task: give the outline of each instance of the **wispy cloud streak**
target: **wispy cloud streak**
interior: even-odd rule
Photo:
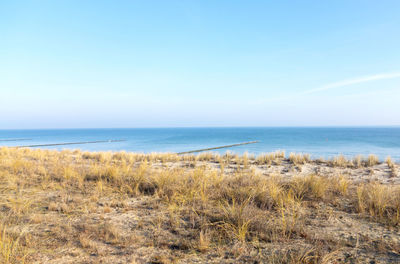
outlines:
[[[389,79],[400,78],[400,72],[395,72],[397,73],[389,73],[379,74],[367,76],[351,79],[345,80],[338,82],[332,83],[322,86],[318,88],[307,90],[301,93],[304,94],[309,94],[323,91],[346,86],[362,83],[379,80]]]

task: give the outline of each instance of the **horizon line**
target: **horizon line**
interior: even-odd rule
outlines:
[[[87,130],[110,129],[175,129],[179,128],[179,129],[202,128],[375,128],[384,128],[399,127],[400,129],[400,124],[396,125],[307,125],[285,126],[171,126],[149,127],[144,127],[146,126],[140,127],[91,127],[83,128],[85,127],[62,128],[0,128],[0,132],[2,130]]]

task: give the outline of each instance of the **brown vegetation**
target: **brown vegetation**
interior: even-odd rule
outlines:
[[[291,153],[288,160],[282,151],[260,156],[204,153],[197,155],[113,153],[91,153],[76,151],[56,151],[0,148],[0,262],[5,263],[84,263],[91,262],[114,263],[185,263],[192,262],[211,263],[335,263],[394,262],[400,260],[400,187],[395,184],[383,184],[376,180],[354,181],[344,170],[339,173],[323,173],[333,167],[357,169],[367,166],[380,166],[377,157],[370,155],[366,161],[360,159],[348,160],[342,156],[326,161],[312,161],[308,155]],[[394,171],[397,166],[391,159],[388,165]]]

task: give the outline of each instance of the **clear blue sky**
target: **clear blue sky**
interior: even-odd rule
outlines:
[[[332,1],[132,1],[0,1],[0,128],[150,127],[203,126],[304,126],[355,125],[400,125],[400,1],[353,0]]]

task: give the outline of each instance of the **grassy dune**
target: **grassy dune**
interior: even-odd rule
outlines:
[[[255,156],[246,154],[239,156],[231,154],[219,155],[208,153],[180,156],[172,154],[96,153],[0,148],[0,263],[270,263],[366,263],[372,261],[376,263],[400,262],[400,187],[398,179],[398,164],[389,158],[381,163],[374,154],[366,158],[356,157],[350,160],[341,155],[329,160],[311,160],[309,155],[291,153],[286,157],[284,151]]]

